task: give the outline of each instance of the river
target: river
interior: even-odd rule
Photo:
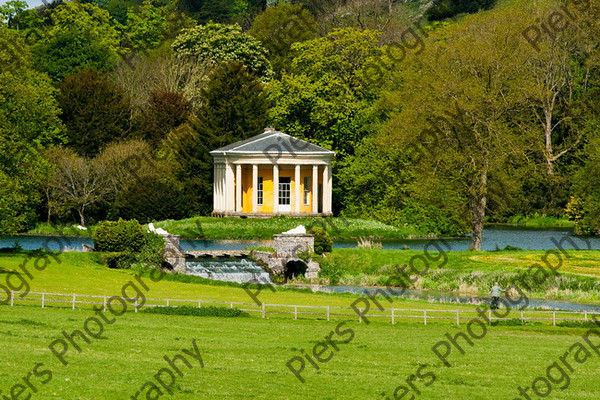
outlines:
[[[588,237],[576,236],[571,229],[538,229],[510,226],[499,226],[495,225],[484,229],[482,249],[486,251],[492,251],[510,246],[516,247],[526,250],[542,250],[557,249],[556,244],[567,237],[571,237],[578,247],[582,249],[600,249],[600,237]],[[90,237],[56,237],[28,235],[0,237],[0,248],[11,247],[16,243],[25,250],[32,250],[44,248],[49,250],[76,251],[82,251],[83,245],[94,246]],[[181,249],[186,250],[242,250],[250,246],[270,246],[273,242],[265,240],[181,240]],[[436,239],[405,239],[401,240],[390,240],[382,242],[384,249],[407,249],[422,250],[426,244]],[[461,238],[450,238],[442,240],[449,246],[444,248],[451,251],[463,251],[469,249],[470,237]],[[349,248],[356,247],[356,242],[344,241],[336,241],[333,248]],[[565,248],[574,248],[572,247],[565,244]]]

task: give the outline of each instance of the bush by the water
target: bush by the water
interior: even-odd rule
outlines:
[[[331,252],[332,248],[333,242],[328,232],[324,229],[320,227],[312,227],[307,233],[315,235],[314,240],[314,250],[316,254],[321,254]]]
[[[93,236],[94,245],[96,251],[109,253],[100,256],[100,261],[112,268],[128,268],[135,263],[139,263],[146,266],[159,266],[162,262],[165,245],[164,239],[160,236],[151,232],[146,232],[136,219],[128,221],[120,219],[117,221],[107,221],[101,224],[97,227]]]
[[[157,314],[173,315],[192,316],[219,317],[249,317],[250,315],[246,312],[238,309],[232,308],[213,306],[202,307],[182,306],[180,307],[155,307],[143,309],[142,312]]]

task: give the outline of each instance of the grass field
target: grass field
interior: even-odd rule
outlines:
[[[482,400],[518,398],[517,385],[529,386],[536,377],[545,375],[548,366],[559,359],[586,331],[581,329],[540,326],[511,327],[505,326],[490,327],[485,338],[473,341],[473,348],[465,344],[464,356],[454,349],[446,360],[452,365],[447,368],[431,349],[447,333],[454,335],[467,329],[446,324],[420,325],[407,323],[394,325],[373,322],[369,325],[350,322],[341,328],[353,330],[352,341],[341,343],[351,335],[332,336],[339,351],[331,350],[331,361],[320,363],[318,372],[307,362],[301,375],[306,381],[303,385],[285,365],[302,350],[310,353],[316,344],[335,331],[339,322],[248,318],[224,318],[173,316],[126,313],[107,326],[101,337],[87,344],[80,339],[81,353],[71,347],[64,356],[67,366],[63,366],[47,347],[64,331],[69,333],[82,328],[84,321],[93,313],[86,311],[0,306],[0,390],[5,394],[39,363],[43,363],[39,370],[51,370],[53,379],[43,385],[43,379],[34,376],[30,380],[38,391],[34,399],[129,399],[148,381],[156,382],[153,377],[161,368],[168,367],[162,356],[173,357],[184,349],[192,350],[195,339],[205,367],[189,358],[193,369],[181,365],[183,376],[176,376],[172,399],[371,399],[394,398],[392,392],[422,365],[428,365],[420,372],[435,374],[435,381],[417,379],[414,383],[422,398],[437,400],[456,399]],[[600,389],[597,371],[600,366],[600,358],[592,351],[586,363],[578,364],[569,358],[575,370],[569,373],[569,386],[563,390],[559,389],[566,381],[554,386],[551,399],[597,400]]]
[[[185,354],[182,349],[192,350],[195,339],[204,367],[190,358],[192,370],[180,363],[183,376],[177,376],[172,389],[174,399],[376,399],[411,398],[411,394],[401,397],[407,378],[418,370],[427,378],[414,380],[415,399],[518,399],[517,385],[527,386],[570,348],[587,330],[581,327],[551,327],[547,321],[518,325],[509,323],[488,327],[485,337],[473,340],[473,348],[463,341],[464,355],[449,345],[448,368],[432,350],[433,345],[443,353],[445,336],[468,332],[466,319],[457,327],[452,320],[432,320],[426,325],[415,319],[399,318],[394,326],[387,318],[359,324],[356,317],[333,317],[330,322],[314,316],[269,315],[263,320],[258,312],[244,318],[197,317],[126,312],[110,324],[104,324],[102,335],[88,343],[76,337],[81,353],[66,341],[65,367],[47,347],[54,341],[83,328],[87,319],[97,315],[89,309],[70,310],[69,305],[40,307],[38,303],[19,300],[14,307],[0,305],[0,395],[7,395],[11,390],[24,391],[18,398],[25,399],[31,392],[22,379],[26,377],[37,392],[31,399],[131,399],[141,389],[140,400],[151,387],[147,382],[158,385],[154,377],[168,363],[162,358]],[[94,253],[61,253],[39,272],[32,257],[25,263],[34,278],[25,280],[32,291],[120,296],[123,285],[132,279],[133,271],[109,269],[97,263]],[[144,277],[148,286],[147,297],[252,302],[247,293],[240,288],[168,281],[153,282]],[[569,355],[574,368],[562,382],[554,385],[551,399],[597,400],[600,387],[596,372],[600,366],[600,357],[591,348],[589,359],[579,364]],[[289,290],[263,291],[259,296],[265,303],[349,307],[358,297],[353,295],[331,295]],[[307,361],[300,375],[307,381],[302,384],[285,365],[291,358],[311,354],[318,343],[326,343],[329,335],[337,350],[331,344],[331,361],[317,363],[318,371]],[[507,257],[498,253],[451,253],[449,263],[490,271],[497,260],[479,257]],[[6,284],[7,272],[20,266],[30,253],[0,253],[0,284]],[[448,305],[395,298],[393,308],[449,309]],[[412,255],[406,251],[372,253],[374,264]],[[518,259],[504,268],[516,268],[541,254],[519,252]],[[581,261],[596,258],[595,252],[577,254]],[[466,313],[475,309],[472,305],[451,305]],[[291,365],[299,369],[300,361],[296,358]],[[336,251],[331,256],[349,256]],[[480,326],[472,329],[480,336]]]
[[[401,228],[391,226],[380,222],[360,219],[328,218],[292,218],[284,216],[261,219],[198,217],[180,220],[169,220],[157,222],[154,225],[187,239],[226,239],[237,240],[266,239],[271,240],[274,234],[282,233],[299,225],[321,227],[327,230],[333,238],[340,240],[348,240],[357,238],[361,236],[373,236],[385,239],[398,239],[419,236],[419,232],[410,226]],[[95,226],[88,227],[88,231],[82,231],[70,226],[58,226],[43,224],[39,224],[35,228],[27,233],[34,234],[54,234],[88,236],[95,230]]]

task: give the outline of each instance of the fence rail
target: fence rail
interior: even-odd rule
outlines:
[[[139,304],[137,298],[133,306],[135,312],[144,307],[166,307],[192,304],[198,307],[205,305],[227,305],[231,308],[238,306],[240,310],[252,313],[259,313],[263,319],[270,315],[293,315],[294,319],[310,316],[329,321],[333,318],[350,317],[357,320],[381,318],[389,319],[392,325],[404,319],[408,320],[421,319],[426,326],[428,321],[443,320],[449,320],[459,326],[462,321],[475,319],[485,316],[475,310],[441,309],[386,308],[382,310],[375,308],[361,317],[352,307],[300,305],[270,304],[261,304],[241,302],[230,302],[196,299],[171,299],[145,298],[144,304]],[[10,307],[29,302],[39,302],[42,308],[55,304],[67,304],[71,309],[84,308],[78,305],[101,306],[106,312],[112,297],[103,295],[92,295],[10,291]],[[501,309],[498,313],[506,313],[505,317],[496,315],[489,309],[485,314],[490,325],[493,321],[512,320],[520,320],[521,324],[527,321],[552,321],[553,326],[562,321],[574,321],[587,322],[591,321],[593,316],[600,316],[600,313],[544,310],[515,310],[508,313],[506,309]]]

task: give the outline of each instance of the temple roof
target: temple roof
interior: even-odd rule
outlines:
[[[271,154],[275,153],[284,154],[309,154],[314,155],[318,154],[327,155],[333,155],[335,152],[278,131],[274,131],[270,130],[245,140],[233,143],[210,152],[213,155],[228,153],[241,154],[258,154],[256,153]]]

